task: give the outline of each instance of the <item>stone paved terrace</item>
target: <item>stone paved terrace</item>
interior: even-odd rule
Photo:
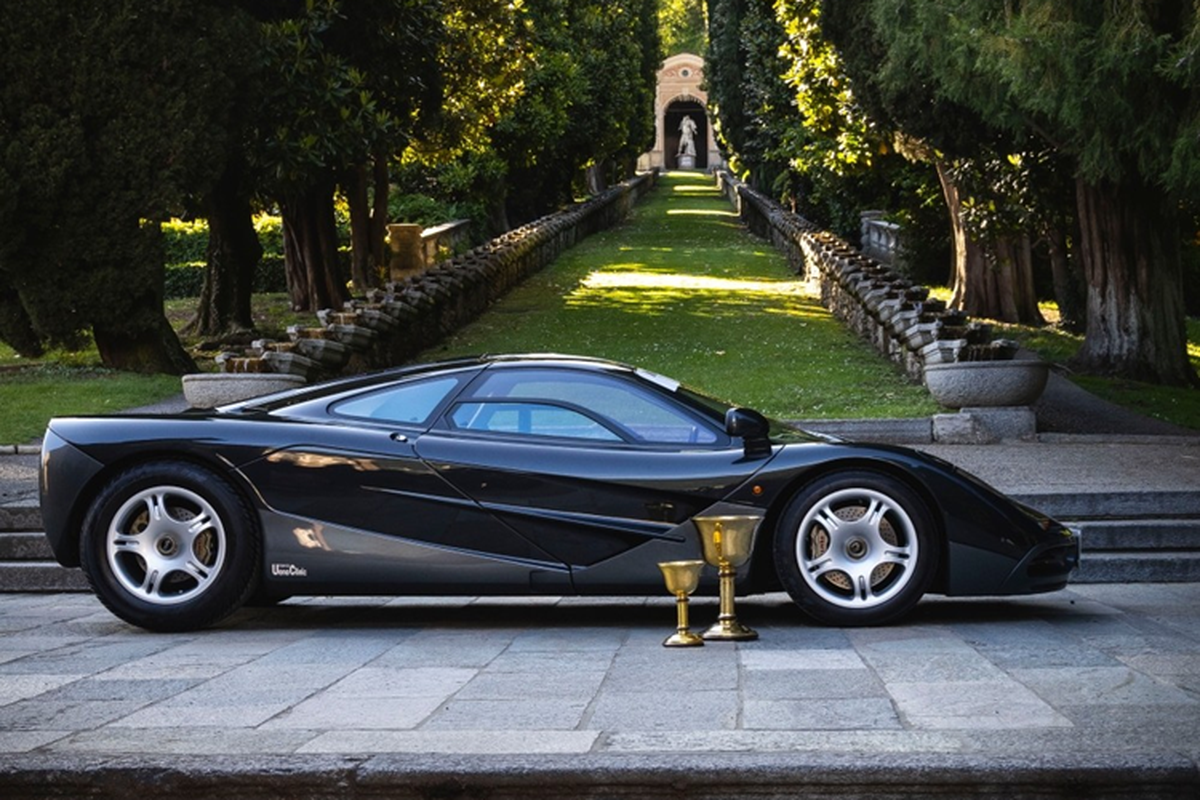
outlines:
[[[998,600],[928,600],[903,625],[874,629],[816,628],[803,623],[782,594],[753,598],[739,604],[740,617],[762,633],[757,642],[668,650],[659,644],[675,623],[668,597],[605,600],[312,599],[244,611],[217,630],[177,635],[146,634],[114,619],[90,595],[0,595],[0,797],[43,797],[48,780],[58,793],[200,792],[217,785],[226,797],[289,795],[301,784],[310,797],[390,796],[875,796],[882,791],[983,796],[1198,797],[1200,780],[1200,584],[1082,586],[1040,597]],[[694,602],[694,625],[716,616],[713,600]]]

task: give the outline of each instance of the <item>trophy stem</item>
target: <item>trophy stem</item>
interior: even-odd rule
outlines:
[[[734,596],[735,592],[735,569],[728,561],[721,561],[719,568],[719,591],[720,599],[718,621],[702,634],[702,638],[708,640],[721,640],[744,641],[758,639],[758,633],[740,623],[736,617]]]
[[[688,595],[680,591],[677,595],[677,632],[664,640],[663,645],[669,647],[700,646],[704,644],[703,638],[699,635],[690,631],[688,609],[689,604]]]

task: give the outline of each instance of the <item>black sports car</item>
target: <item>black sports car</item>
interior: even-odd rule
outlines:
[[[762,516],[754,554],[737,575],[741,594],[784,589],[813,620],[836,625],[873,625],[897,620],[930,591],[950,595],[1004,595],[1062,589],[1079,558],[1079,539],[1061,524],[1015,503],[952,465],[910,449],[849,443],[781,426],[748,409],[730,408],[659,375],[600,359],[540,355],[473,358],[404,368],[292,390],[203,412],[52,419],[42,453],[41,504],[47,535],[60,564],[82,567],[101,601],[120,618],[149,629],[171,631],[211,625],[250,600],[309,594],[650,594],[664,591],[657,562],[698,558],[701,546],[690,519],[699,514]]]

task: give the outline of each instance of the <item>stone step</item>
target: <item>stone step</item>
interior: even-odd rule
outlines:
[[[1071,577],[1071,583],[1119,583],[1140,582],[1163,583],[1192,582],[1200,581],[1200,551],[1177,551],[1088,553],[1085,549],[1079,567]]]
[[[1064,524],[1081,533],[1084,551],[1088,553],[1097,552],[1169,550],[1184,551],[1200,551],[1200,519],[1147,519],[1143,520],[1097,520],[1071,521]]]
[[[86,591],[90,588],[82,570],[65,568],[52,561],[0,562],[0,592],[67,592]]]
[[[36,504],[6,504],[0,506],[0,531],[38,531],[42,529],[40,509]]]
[[[1016,500],[1060,520],[1200,518],[1200,491],[1145,491],[1137,492],[1055,493],[1021,494],[1010,495]]]
[[[0,530],[0,562],[40,560],[44,561],[53,559],[53,554],[44,533],[35,531],[21,531],[17,532]]]

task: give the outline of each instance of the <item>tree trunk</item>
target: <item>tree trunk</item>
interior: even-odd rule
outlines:
[[[973,308],[984,305],[978,301],[982,288],[980,281],[988,266],[984,251],[968,233],[963,220],[962,207],[962,198],[957,185],[950,174],[948,166],[939,160],[935,165],[950,218],[952,235],[952,255],[951,286],[952,296],[948,305],[950,309],[963,310],[972,315],[977,313]]]
[[[993,243],[993,263],[984,275],[985,293],[992,314],[978,314],[1006,322],[1033,325],[1044,325],[1045,321],[1038,306],[1033,277],[1033,265],[1032,242],[1027,235],[1002,238]]]
[[[350,219],[351,255],[351,276],[356,294],[361,294],[375,286],[371,241],[372,229],[369,196],[369,172],[366,164],[354,166],[350,171],[345,185]]]
[[[0,272],[0,340],[9,345],[16,353],[27,358],[37,358],[43,355],[44,347],[40,336],[37,332],[21,299],[18,291],[4,283],[5,277]]]
[[[1076,333],[1083,333],[1086,325],[1086,310],[1082,276],[1080,275],[1076,259],[1070,257],[1066,233],[1058,228],[1046,231],[1046,237],[1055,295],[1060,314],[1060,326],[1066,330]]]
[[[373,178],[373,194],[370,229],[371,262],[375,269],[375,274],[385,273],[390,261],[391,255],[386,243],[387,227],[390,212],[389,207],[390,177],[388,160],[390,155],[382,148],[375,153],[372,166]]]
[[[316,311],[326,308],[340,309],[347,298],[345,284],[337,259],[337,237],[333,208],[333,185],[324,184],[289,196],[280,203],[283,220],[285,264],[290,298],[294,311]]]
[[[198,370],[190,355],[183,348],[165,316],[160,301],[155,320],[145,327],[131,328],[124,326],[117,328],[97,324],[93,326],[93,336],[104,366],[120,370],[149,374],[163,373],[180,375]]]
[[[606,166],[607,162],[601,162],[585,168],[585,181],[589,195],[595,196],[601,194],[607,189],[606,172]]]
[[[254,328],[251,306],[255,271],[263,251],[253,224],[251,204],[242,189],[241,165],[229,165],[207,198],[205,204],[209,227],[206,270],[196,315],[185,329],[205,336],[221,336],[237,331],[248,331]]]
[[[964,311],[971,316],[1015,323],[1042,325],[1044,320],[1038,307],[1032,274],[1032,246],[1028,236],[1008,237],[986,245],[970,235],[963,218],[963,198],[946,165],[941,162],[935,163],[950,217],[953,239],[952,296],[948,307]]]
[[[1080,234],[1080,254],[1087,285],[1087,324],[1085,341],[1075,360],[1089,371],[1172,385],[1197,385],[1197,377],[1187,358],[1178,209],[1160,190],[1137,181],[1090,183],[1078,179],[1076,189]]]

